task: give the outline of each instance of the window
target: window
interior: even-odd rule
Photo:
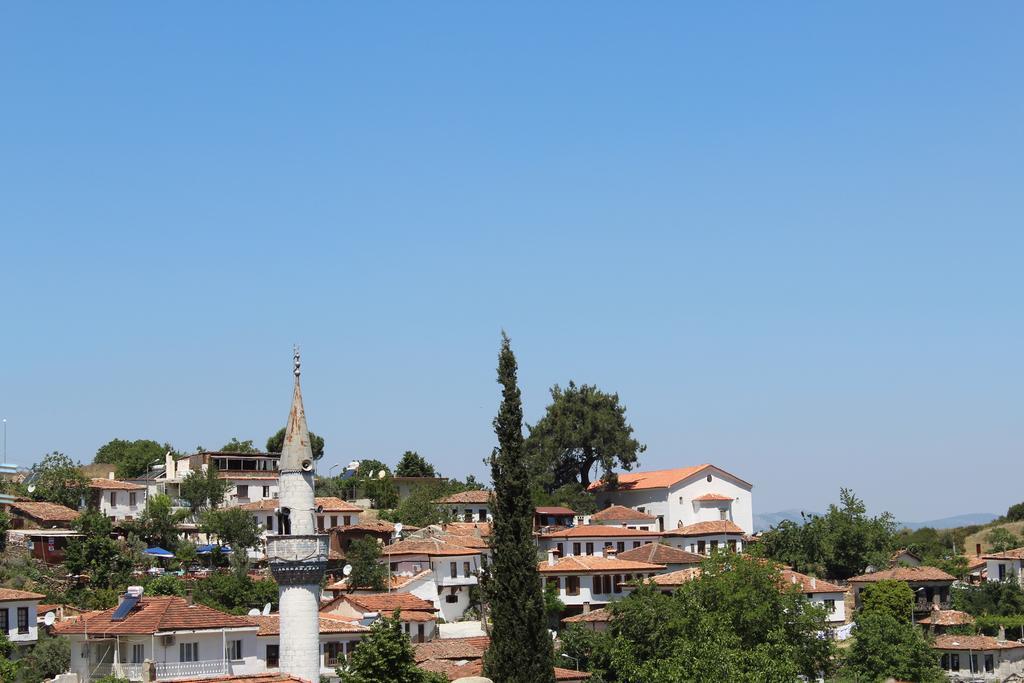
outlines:
[[[561,582],[560,577],[548,577],[547,581],[549,585],[554,585],[556,589],[561,590]]]
[[[594,546],[592,542],[587,542],[585,545],[586,549],[586,553],[585,554],[589,556],[594,554]]]
[[[141,643],[132,644],[130,664],[141,664],[144,660],[144,652],[145,646]]]
[[[998,564],[998,578],[1000,582],[1006,579],[1006,564]]]
[[[179,643],[179,661],[184,662],[195,662],[199,661],[199,653],[198,642],[191,643]]]
[[[641,542],[639,541],[634,541],[631,547],[635,549],[641,547]]]
[[[606,575],[602,577],[603,583],[603,588],[602,593],[607,594],[611,593],[613,588],[612,583],[613,583],[611,575]]]
[[[971,673],[975,673],[979,672],[978,663],[978,655],[973,653],[970,655],[971,659],[971,670],[970,668]]]
[[[136,504],[136,493],[132,492],[130,493],[129,494],[129,505],[131,506],[135,506]]]
[[[467,522],[472,522],[473,520],[473,513],[471,509],[465,509],[464,512],[464,521]]]
[[[425,626],[422,622],[417,625],[417,638],[416,642],[421,643],[425,642]]]
[[[117,504],[117,495],[115,491],[110,492],[110,503],[111,507],[115,507]]]
[[[225,653],[226,658],[230,660],[239,660],[243,659],[242,648],[242,640],[238,639],[239,640],[233,640],[227,641],[227,645]]]
[[[940,661],[940,668],[945,670],[949,670],[949,654],[942,654]]]
[[[351,517],[350,515],[347,515],[343,516],[343,522],[345,526],[347,526],[351,525]]]
[[[327,666],[334,667],[338,666],[344,658],[344,650],[343,643],[335,642],[329,642],[324,644],[325,663]]]
[[[581,544],[577,542],[573,543],[573,555],[578,557],[581,553]]]
[[[330,518],[330,524],[332,528],[338,526],[337,521],[338,517],[336,515],[332,515]]]
[[[17,628],[19,634],[26,634],[29,632],[28,615],[28,607],[17,607]]]
[[[273,525],[274,515],[266,515],[266,522],[265,526],[267,531],[273,531]]]
[[[248,485],[244,485],[238,484],[240,485],[236,485],[236,496],[239,498],[248,498]]]
[[[621,552],[620,553],[625,551],[625,542],[621,541],[620,541],[616,543],[617,551],[617,552]]]
[[[0,609],[0,633],[6,635],[9,631],[9,609],[5,608]]]
[[[706,542],[702,540],[697,542],[697,554],[706,554]]]
[[[457,603],[458,601],[458,597],[459,596],[450,594],[445,596],[445,599],[446,603]]]
[[[709,475],[706,477],[706,481],[710,483],[713,479],[711,475]]]
[[[450,574],[451,578],[456,578],[458,574],[457,569],[457,562],[451,562],[450,565]]]
[[[718,549],[719,543],[717,540],[712,540],[711,543],[711,549],[712,551],[716,551]]]
[[[621,593],[621,587],[622,577],[619,575],[614,575],[613,579],[613,584],[612,588],[614,593]]]
[[[960,658],[959,653],[954,653],[950,655],[950,671],[955,671],[955,672],[960,670]]]
[[[824,599],[824,606],[830,616],[835,610],[835,599]]]
[[[643,513],[645,513],[645,507],[641,506],[636,508],[638,512]]]
[[[266,499],[270,498],[270,486],[263,486],[262,489],[262,498]]]
[[[463,562],[463,575],[467,577],[471,576],[470,562],[466,561],[468,562]]]
[[[478,521],[481,522],[485,522],[487,518],[487,510],[485,509],[479,509],[478,512]]]
[[[317,526],[318,530],[322,532],[326,530],[324,526],[325,520],[324,516],[317,516]]]
[[[557,543],[556,546],[556,550],[559,557],[563,557],[564,555],[563,544],[561,543]]]
[[[737,550],[737,541],[734,539],[730,539],[728,542],[728,546],[730,551],[732,552],[736,552]]]
[[[566,576],[566,594],[575,596],[580,594],[580,581],[578,576]]]
[[[984,657],[984,665],[986,673],[990,673],[994,672],[994,655],[990,654],[986,654]]]
[[[720,520],[727,520],[727,510],[723,508],[719,510],[720,516]]]
[[[683,497],[681,494],[678,499],[679,500],[679,504],[682,505],[683,503]]]

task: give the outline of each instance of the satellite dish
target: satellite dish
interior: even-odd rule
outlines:
[[[261,613],[258,609],[254,608],[249,610],[248,615],[248,616],[253,617],[262,615],[261,614]]]
[[[401,522],[399,522],[395,524],[394,528],[395,534],[399,533],[403,530],[403,526]]]
[[[271,613],[272,604],[269,602],[264,605],[264,607],[262,613],[263,616],[267,616]]]
[[[53,625],[56,619],[54,612],[50,611],[45,614],[44,619],[44,624],[48,627]]]
[[[377,476],[377,478],[383,480],[386,476],[386,471],[382,469],[383,470],[380,470]]]
[[[369,478],[374,478],[376,475],[376,470],[371,470],[369,473]]]
[[[27,490],[29,493],[33,493],[36,488],[36,487],[34,484],[30,484],[27,488]]]
[[[353,570],[352,565],[348,564],[346,564],[343,568],[343,575],[347,577],[351,574],[352,570]]]

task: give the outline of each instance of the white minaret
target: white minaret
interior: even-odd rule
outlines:
[[[294,355],[294,393],[279,465],[279,534],[267,536],[267,552],[269,564],[280,590],[280,670],[313,683],[320,683],[319,611],[320,601],[320,584],[326,568],[328,556],[327,535],[316,535],[313,458],[300,388],[300,357],[297,346]]]

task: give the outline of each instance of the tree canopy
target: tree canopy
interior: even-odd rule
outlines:
[[[231,562],[238,573],[243,574],[248,566],[247,558],[249,550],[259,547],[262,541],[258,524],[251,513],[239,507],[229,507],[231,508],[206,510],[202,515],[200,527],[203,532],[215,538],[222,544],[231,547]]]
[[[402,628],[400,613],[396,611],[392,616],[383,616],[372,624],[370,633],[361,639],[345,666],[338,668],[336,672],[342,683],[378,683],[386,681],[390,683],[447,683],[447,677],[421,669],[417,666],[411,641]]]
[[[141,476],[147,473],[150,467],[162,462],[167,452],[174,449],[168,444],[162,445],[155,441],[146,439],[141,439],[130,441],[115,438],[99,448],[94,458],[93,463],[103,463],[117,465],[116,476],[123,479],[129,479]]]
[[[383,591],[387,589],[388,571],[387,566],[380,562],[381,552],[377,540],[369,535],[362,538],[354,540],[346,551],[346,561],[352,568],[349,578],[349,585],[354,588],[369,588],[375,591]]]
[[[44,456],[41,461],[32,467],[32,484],[34,488],[31,494],[33,499],[60,504],[73,509],[78,509],[89,492],[88,480],[78,471],[76,464],[67,456],[56,451]]]
[[[240,453],[244,454],[253,453],[258,453],[259,451],[255,446],[253,440],[240,441],[237,437],[232,437],[230,441],[218,450],[222,452]]]
[[[380,461],[372,459],[361,460],[355,477],[349,480],[352,486],[362,491],[365,496],[370,499],[374,508],[381,509],[392,509],[398,504],[398,490],[393,480],[390,468]],[[385,476],[380,478],[380,472],[384,472]]]
[[[1021,538],[1004,527],[996,527],[986,535],[985,540],[990,546],[991,552],[997,553],[1021,547],[1024,543]]]
[[[220,478],[217,468],[211,464],[205,471],[199,470],[192,470],[188,472],[182,481],[179,488],[179,495],[190,507],[193,514],[197,514],[206,509],[215,508],[222,504],[230,485],[228,481]]]
[[[637,463],[639,454],[647,448],[633,437],[633,428],[627,421],[618,394],[608,394],[591,385],[577,385],[571,381],[564,390],[556,384],[550,391],[552,400],[543,417],[529,429],[529,436],[525,445],[536,481],[547,492],[570,483],[577,483],[586,488],[591,482],[590,470],[596,465],[600,467],[601,477],[608,481],[614,481],[614,468],[629,470]]]
[[[283,446],[286,428],[282,427],[280,430],[268,438],[266,444],[266,450],[270,453],[279,453],[283,450]],[[325,444],[324,439],[312,432],[309,432],[310,444],[314,459],[320,459],[323,457]]]
[[[898,620],[907,621],[912,619],[915,597],[914,592],[905,581],[891,580],[883,580],[867,586],[861,592],[862,599],[861,614],[879,612],[890,615]]]
[[[187,510],[175,510],[169,497],[163,494],[156,494],[148,497],[144,510],[134,522],[126,523],[127,527],[147,543],[150,547],[155,546],[161,547],[172,551],[176,550],[179,542],[179,531],[177,527],[189,514]]]
[[[405,451],[396,468],[395,475],[402,477],[434,477],[438,476],[434,467],[424,458],[415,451]]]
[[[1009,616],[1024,615],[1024,590],[1014,578],[1006,581],[986,581],[976,585],[955,585],[951,590],[952,608],[967,612],[976,617],[987,616]]]
[[[133,568],[132,556],[126,552],[125,545],[112,538],[113,526],[109,519],[97,511],[90,509],[78,517],[73,524],[73,528],[83,536],[69,539],[65,559],[65,566],[70,574],[87,574],[91,586],[107,588],[124,585]]]
[[[938,658],[920,629],[905,619],[898,619],[885,609],[860,612],[855,620],[854,639],[843,660],[843,672],[858,681],[874,683],[890,679],[927,683],[947,680],[938,666]]]
[[[757,551],[765,556],[793,567],[797,571],[842,580],[863,573],[869,565],[884,566],[895,549],[896,522],[888,512],[875,517],[868,517],[864,503],[849,489],[843,488],[840,492],[840,505],[831,504],[825,515],[807,515],[801,525],[786,520],[762,535]]]

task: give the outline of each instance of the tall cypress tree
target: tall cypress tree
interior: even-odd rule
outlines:
[[[492,530],[493,558],[487,592],[492,622],[491,642],[484,659],[484,674],[498,683],[554,683],[553,646],[546,624],[545,608],[532,527],[533,510],[522,428],[523,418],[520,391],[517,384],[517,364],[507,335],[503,332],[498,367],[498,381],[502,386],[502,403],[493,424],[499,444],[490,457],[494,495]]]

